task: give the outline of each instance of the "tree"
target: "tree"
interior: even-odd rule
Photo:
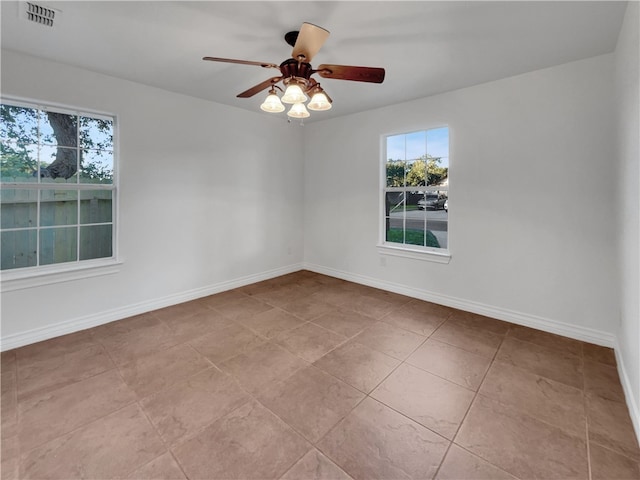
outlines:
[[[55,112],[45,111],[24,107],[2,105],[0,110],[2,125],[1,134],[3,142],[1,146],[2,162],[0,166],[1,175],[7,177],[36,176],[38,171],[37,159],[30,155],[29,147],[44,143],[56,145],[55,159],[48,164],[40,157],[40,177],[70,179],[83,164],[84,149],[94,149],[95,155],[99,157],[112,147],[112,125],[110,121]],[[84,172],[90,173],[90,178],[111,179],[114,172],[99,165],[90,164],[83,167]],[[52,135],[42,132],[44,123],[51,127]],[[80,142],[79,161],[77,160],[78,150],[78,138]]]

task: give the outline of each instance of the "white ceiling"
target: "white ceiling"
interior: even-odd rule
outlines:
[[[44,27],[19,18],[19,2],[1,1],[2,47],[157,87],[269,115],[258,110],[266,91],[248,99],[238,99],[235,95],[274,75],[278,71],[259,67],[201,61],[204,55],[268,62],[279,64],[290,56],[291,48],[282,38],[287,31],[298,30],[304,20],[326,28],[332,33],[312,63],[315,67],[322,63],[380,67],[387,69],[384,84],[372,84],[317,78],[335,102],[331,111],[313,113],[310,121],[338,116],[431,95],[614,51],[627,2],[532,2],[374,1],[221,2],[145,1],[76,1],[34,1],[58,10],[55,27]]]

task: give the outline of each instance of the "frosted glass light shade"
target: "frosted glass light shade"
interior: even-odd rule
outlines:
[[[270,93],[267,97],[263,103],[261,104],[260,108],[264,111],[272,113],[277,113],[281,112],[285,110],[285,106],[281,102],[279,98],[275,93]]]
[[[305,102],[309,100],[302,90],[300,86],[292,82],[287,88],[282,98],[282,103],[293,104]]]
[[[295,118],[306,118],[310,116],[310,114],[303,103],[295,103],[287,113],[288,116]]]
[[[322,111],[329,110],[332,106],[323,92],[319,92],[314,94],[310,102],[307,106],[309,110],[318,111]]]

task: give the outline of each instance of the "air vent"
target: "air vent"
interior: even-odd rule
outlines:
[[[46,26],[53,27],[57,11],[47,7],[30,2],[23,2],[22,13],[23,19]]]

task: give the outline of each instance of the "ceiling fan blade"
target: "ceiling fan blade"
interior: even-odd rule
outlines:
[[[280,81],[284,77],[280,76],[281,77],[273,77],[266,80],[237,95],[238,98],[249,98]]]
[[[304,22],[300,30],[292,52],[292,58],[298,60],[302,57],[303,62],[310,63],[312,59],[318,52],[328,37],[330,32],[321,27]]]
[[[383,83],[385,76],[385,70],[383,68],[352,66],[334,65],[322,64],[313,72],[319,74],[321,77],[326,78],[375,83]]]
[[[209,61],[229,63],[239,64],[260,66],[266,68],[278,68],[280,66],[272,63],[264,62],[259,62],[242,60],[223,58],[205,56],[207,57],[203,57],[203,60]]]

